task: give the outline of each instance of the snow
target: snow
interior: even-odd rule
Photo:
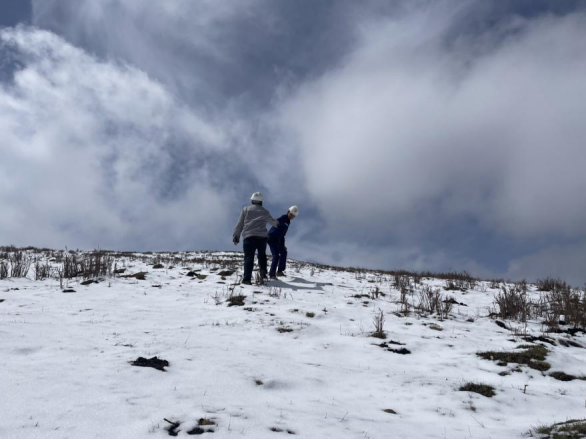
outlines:
[[[448,321],[419,315],[399,316],[399,292],[392,288],[391,277],[374,272],[339,271],[292,263],[286,278],[266,286],[236,286],[233,293],[246,295],[244,307],[229,307],[226,301],[239,272],[223,279],[216,273],[230,253],[202,253],[209,261],[153,270],[152,255],[126,259],[127,273],[148,272],[145,281],[120,277],[103,279],[99,284],[79,285],[80,279],[67,282],[76,292],[63,293],[58,280],[0,279],[0,367],[0,438],[169,438],[167,420],[180,423],[178,438],[192,438],[187,434],[203,417],[216,423],[200,437],[209,438],[489,438],[520,438],[536,426],[585,417],[586,381],[559,382],[546,374],[555,370],[577,375],[586,374],[586,349],[548,345],[551,369],[545,374],[524,366],[507,376],[497,375],[516,366],[503,367],[475,355],[480,351],[513,349],[525,341],[508,330],[498,327],[488,315],[496,291],[484,283],[466,292],[444,292],[467,306],[455,305]],[[369,336],[375,330],[372,321],[378,309],[385,311],[387,341],[399,341],[411,354],[399,355],[375,345],[385,341]],[[467,382],[481,382],[495,386],[496,396],[490,398],[457,389]],[[138,357],[159,357],[170,362],[165,372],[129,364]],[[376,300],[352,296],[367,293],[376,286],[386,295]],[[543,329],[540,322],[528,322],[528,332],[538,337]],[[204,281],[186,276],[189,269],[199,270],[208,277]],[[444,287],[443,280],[424,279],[426,285]],[[578,334],[570,338],[586,347],[586,338]],[[431,329],[430,323],[440,324],[442,331]],[[521,323],[507,323],[520,329]],[[281,333],[279,327],[293,330]]]

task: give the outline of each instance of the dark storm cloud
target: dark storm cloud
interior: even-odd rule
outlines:
[[[53,30],[73,42],[103,57],[121,58],[130,62],[184,93],[195,102],[213,107],[226,105],[221,99],[232,98],[235,105],[242,100],[249,108],[265,104],[274,97],[275,89],[278,85],[316,75],[326,70],[332,61],[342,56],[353,40],[352,23],[353,18],[344,5],[348,2],[298,2],[255,0],[245,0],[237,2],[185,1],[168,2],[164,5],[131,0],[124,1],[110,0],[102,2],[48,0],[34,3],[34,20],[37,25]]]

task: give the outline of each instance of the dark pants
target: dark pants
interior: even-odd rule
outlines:
[[[280,272],[284,272],[286,268],[287,250],[284,244],[277,242],[269,242],[269,244],[272,256],[272,260],[271,267],[269,272],[269,276],[275,276],[277,270]]]
[[[258,251],[257,257],[261,275],[266,275],[267,271],[267,259],[266,252],[267,238],[259,237],[248,237],[243,240],[244,260],[244,270],[243,281],[251,281],[254,264],[254,256],[256,251]]]

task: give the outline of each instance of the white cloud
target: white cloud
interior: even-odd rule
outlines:
[[[162,81],[178,93],[190,92],[197,99],[208,99],[208,94],[217,92],[208,86],[215,78],[204,73],[219,74],[213,67],[232,66],[232,57],[236,56],[233,37],[230,31],[233,23],[238,20],[259,21],[264,0],[241,0],[237,2],[226,2],[211,0],[170,0],[163,2],[147,2],[138,0],[72,1],[50,0],[34,0],[32,21],[35,25],[56,30],[69,41],[79,45],[85,43],[101,55],[121,58],[147,71],[156,78]],[[224,74],[237,74],[233,71]]]
[[[233,198],[230,188],[213,187],[210,166],[205,163],[188,162],[194,158],[225,154],[224,133],[203,115],[199,115],[181,105],[164,87],[137,69],[117,63],[100,61],[49,32],[32,29],[3,29],[0,33],[0,42],[15,49],[23,67],[15,72],[14,82],[0,87],[0,125],[3,138],[0,148],[2,185],[0,189],[0,203],[5,214],[0,220],[1,241],[5,243],[63,246],[141,247],[150,249],[204,247],[212,242],[213,236],[227,228],[225,201]],[[194,168],[180,180],[182,187],[171,189],[167,195],[164,189],[177,179],[176,170],[183,161]]]
[[[578,13],[563,17],[550,17],[528,21],[516,21],[480,37],[454,38],[454,13],[441,7],[413,11],[406,17],[382,20],[364,28],[362,39],[343,64],[317,80],[301,87],[296,96],[284,103],[280,120],[300,148],[308,189],[327,219],[336,219],[327,225],[345,232],[361,228],[373,220],[381,237],[389,234],[399,236],[421,229],[432,230],[435,219],[456,221],[470,215],[482,226],[498,234],[528,238],[554,233],[573,237],[586,235],[586,205],[579,201],[586,188],[586,173],[582,172],[586,157],[586,127],[582,120],[586,110],[586,16]]]
[[[561,236],[579,242],[586,234],[586,205],[578,201],[586,188],[584,171],[586,129],[580,120],[585,113],[586,23],[583,13],[527,19],[495,17],[495,27],[470,30],[474,23],[486,25],[493,6],[483,2],[396,2],[389,6],[370,2],[312,3],[296,9],[285,3],[253,0],[234,3],[180,0],[161,3],[111,0],[91,1],[35,0],[33,23],[59,33],[69,44],[51,34],[35,34],[56,42],[38,45],[30,32],[18,47],[27,60],[14,85],[1,91],[0,129],[10,144],[27,148],[3,148],[12,165],[0,178],[2,199],[12,207],[0,222],[17,231],[31,230],[14,225],[43,225],[50,230],[29,241],[38,245],[46,236],[59,246],[74,239],[83,244],[127,243],[131,247],[183,247],[186,237],[205,235],[208,245],[195,240],[193,246],[223,247],[219,234],[229,234],[235,220],[229,217],[247,200],[235,201],[234,195],[263,190],[273,210],[299,203],[303,213],[290,238],[298,256],[343,264],[438,270],[462,270],[498,277],[474,258],[496,260],[497,246],[475,251],[468,243],[490,240],[553,243]],[[22,190],[29,194],[41,187],[43,196],[36,204],[23,201]],[[317,11],[330,19],[330,23],[307,17]],[[71,198],[49,197],[68,187]],[[340,57],[358,34],[354,48],[340,62]],[[26,180],[15,170],[39,176]],[[501,267],[511,254],[503,251]],[[316,208],[324,222],[315,222]]]

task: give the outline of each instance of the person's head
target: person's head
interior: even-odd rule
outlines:
[[[297,216],[299,212],[298,206],[294,205],[290,207],[288,211],[288,216],[289,220],[291,220]]]
[[[256,205],[260,205],[262,206],[263,201],[263,197],[262,193],[258,192],[256,192],[252,194],[251,199],[251,203]]]

